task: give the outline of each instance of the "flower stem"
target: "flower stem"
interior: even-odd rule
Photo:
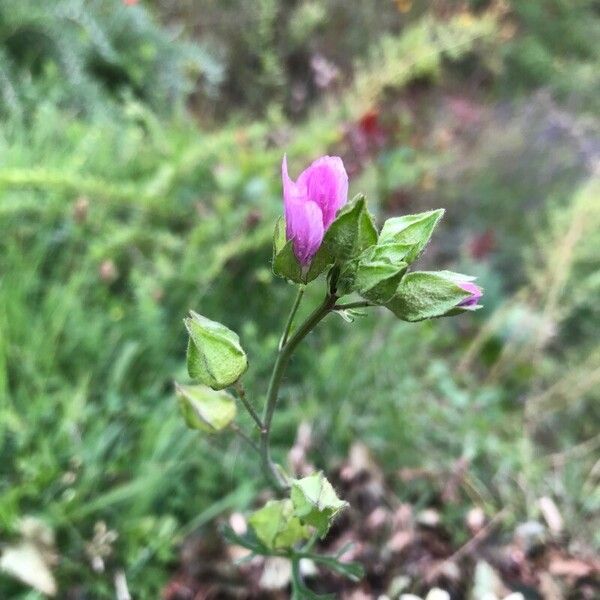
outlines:
[[[313,311],[279,351],[273,369],[267,392],[267,398],[262,420],[264,427],[261,433],[260,445],[263,469],[269,481],[277,493],[282,493],[289,487],[283,476],[272,461],[270,449],[270,437],[272,420],[277,403],[279,390],[283,376],[292,354],[298,345],[304,338],[333,308],[337,299],[335,295],[328,294],[320,305]],[[296,302],[292,310],[293,312],[297,309]]]
[[[305,285],[300,285],[293,305],[290,313],[282,336],[279,343],[279,348],[280,352],[285,345],[288,339],[293,323],[296,314],[305,291]]]
[[[259,431],[263,431],[264,426],[258,414],[246,396],[246,392],[244,387],[242,383],[238,380],[234,385],[236,391],[240,400],[254,421]]]

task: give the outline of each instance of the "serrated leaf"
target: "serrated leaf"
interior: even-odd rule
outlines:
[[[187,354],[187,365],[189,376],[214,389],[222,389],[235,383],[248,367],[247,356],[240,344],[238,335],[222,324],[190,311],[190,317],[183,320],[189,335]]]
[[[291,491],[291,498],[295,513],[303,522],[316,528],[318,533],[322,538],[327,532],[331,524],[340,511],[347,507],[348,503],[338,498],[333,487],[321,472],[312,475],[292,482]]]
[[[469,297],[470,293],[461,288],[456,282],[461,276],[457,274],[445,271],[439,272],[415,272],[405,275],[392,299],[385,305],[400,319],[411,322],[456,314],[463,311],[463,307],[457,307],[460,303]]]
[[[175,384],[181,412],[187,426],[191,429],[201,430],[210,433],[215,433],[224,429],[232,422],[236,415],[236,401],[227,391],[217,391],[203,385],[192,386]]]
[[[251,515],[248,520],[259,540],[269,549],[285,549],[290,548],[300,541],[307,538],[309,534],[309,530],[294,513],[294,508],[290,499],[271,500],[263,507]]]
[[[409,264],[418,258],[428,243],[437,224],[442,217],[444,213],[443,209],[434,210],[416,214],[390,218],[384,224],[379,237],[379,244],[393,243],[406,245],[411,247],[403,259]]]

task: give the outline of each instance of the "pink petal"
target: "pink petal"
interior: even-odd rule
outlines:
[[[323,217],[321,210],[315,202],[297,200],[292,198],[286,204],[285,210],[286,228],[286,235],[288,240],[293,240],[294,253],[299,262],[304,266],[309,264],[319,248],[322,242],[324,234]]]
[[[348,177],[341,158],[336,156],[323,156],[315,161],[304,171],[299,176],[296,184],[298,192],[306,196],[306,198],[319,206],[323,215],[323,224],[325,231],[331,225],[341,207],[347,202],[348,190]]]
[[[458,304],[458,306],[475,306],[483,295],[483,291],[480,287],[475,284],[471,282],[464,281],[459,283],[460,287],[471,294],[471,295]]]

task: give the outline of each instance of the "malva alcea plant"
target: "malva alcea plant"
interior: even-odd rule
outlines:
[[[187,427],[211,433],[233,430],[256,452],[266,479],[276,497],[249,517],[250,531],[241,537],[228,529],[225,535],[258,555],[286,557],[292,562],[292,583],[294,598],[317,597],[302,582],[299,567],[300,559],[307,558],[352,578],[360,578],[361,565],[341,562],[340,557],[317,554],[312,549],[316,540],[326,535],[334,519],[347,506],[321,472],[296,480],[271,459],[270,436],[281,383],[292,354],[305,337],[330,313],[337,312],[352,322],[353,311],[379,306],[387,308],[399,319],[411,322],[459,314],[478,309],[482,291],[469,276],[447,271],[410,271],[411,266],[424,250],[443,214],[442,209],[387,219],[379,232],[361,194],[348,203],[348,177],[340,157],[323,156],[311,164],[295,181],[290,178],[285,156],[282,165],[284,217],[276,223],[273,242],[273,272],[297,287],[297,294],[282,334],[261,414],[247,396],[241,380],[249,365],[238,335],[225,326],[193,312],[184,321],[189,335],[187,362],[189,375],[197,384],[175,386]],[[324,298],[301,324],[295,326],[295,318],[306,286],[313,283],[324,287]],[[237,407],[236,398],[252,418],[255,429],[246,433],[235,422]]]

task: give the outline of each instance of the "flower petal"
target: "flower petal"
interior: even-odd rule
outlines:
[[[462,289],[472,294],[470,296],[458,304],[459,307],[469,307],[476,306],[478,302],[483,295],[483,290],[478,286],[470,281],[463,281],[458,284]]]
[[[299,262],[304,266],[308,265],[319,248],[322,242],[324,234],[323,217],[321,210],[317,204],[313,202],[299,200],[292,197],[287,201],[285,206],[286,234],[288,240],[293,240],[294,252]]]
[[[298,178],[296,185],[297,192],[303,195],[309,200],[316,203],[320,207],[323,217],[323,224],[325,231],[330,226],[340,208],[347,202],[348,192],[348,177],[341,158],[336,156],[323,156],[312,163]]]

